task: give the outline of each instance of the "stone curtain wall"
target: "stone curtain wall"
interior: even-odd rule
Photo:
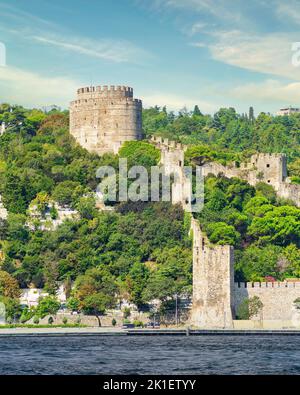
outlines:
[[[226,166],[216,162],[209,162],[202,167],[202,173],[204,177],[210,174],[217,176],[221,174],[229,178],[237,177],[246,181],[251,185],[255,186],[257,183],[262,181],[274,187],[279,197],[290,199],[300,208],[300,185],[291,184],[287,176],[287,160],[285,154],[273,154],[259,153],[251,156],[248,162],[243,163],[238,167],[233,163]],[[184,153],[187,147],[179,143],[158,137],[153,136],[150,141],[157,146],[162,151],[162,159],[161,163],[165,165],[165,169],[170,172],[174,171],[174,165],[180,163],[184,163]],[[185,205],[185,200],[181,192],[184,188],[177,184],[174,187],[174,203],[182,202],[183,206]],[[180,184],[184,185],[182,179]]]
[[[119,149],[125,141],[136,140],[142,139],[142,101],[133,98],[133,89],[128,87],[120,86],[102,87],[99,86],[95,87],[82,88],[77,91],[77,99],[70,104],[70,132],[79,144],[90,152],[94,152],[101,155],[107,152],[117,153]]]
[[[153,143],[161,152],[161,159],[160,163],[164,168],[164,172],[166,176],[174,176],[174,181],[172,184],[172,188],[171,192],[172,198],[172,204],[176,204],[180,203],[185,211],[191,212],[191,196],[192,186],[189,179],[185,176],[184,171],[184,153],[187,147],[179,143],[158,137],[153,136],[151,139],[151,143]]]
[[[277,192],[278,195],[283,198],[292,200],[299,208],[300,206],[300,185],[287,183],[281,183]]]
[[[260,317],[255,317],[256,321],[262,319],[266,322],[276,322],[282,326],[284,322],[295,327],[300,319],[300,314],[295,310],[294,302],[300,295],[300,282],[292,283],[254,283],[240,284],[234,283],[234,248],[228,245],[222,246],[210,244],[206,236],[202,233],[199,222],[192,218],[191,230],[193,234],[193,301],[190,324],[199,328],[232,328],[234,319],[239,306],[245,299],[258,295],[264,306]],[[224,166],[215,162],[210,162],[203,166],[202,173],[204,177],[210,174],[218,175],[222,174],[229,178],[237,177],[245,180],[254,186],[261,181],[273,186],[279,196],[290,199],[300,206],[300,186],[289,183],[287,177],[286,156],[279,154],[256,154],[251,157],[250,161],[238,167],[234,164]],[[173,186],[173,203],[180,202],[186,210],[186,204],[183,193],[184,183],[182,168],[184,160],[184,152],[187,147],[159,137],[154,137],[150,140],[162,151],[162,158],[161,162],[164,166],[166,174],[177,173],[181,181]]]
[[[257,319],[262,318],[265,320],[293,320],[295,313],[294,301],[298,298],[300,298],[300,282],[281,282],[267,283],[264,282],[260,283],[235,283],[233,292],[234,296],[234,308],[236,313],[240,304],[242,303],[244,299],[251,298],[254,296],[258,296],[264,305],[262,312],[262,317],[256,317]]]
[[[293,184],[289,183],[287,176],[286,156],[282,154],[254,154],[248,163],[242,163],[240,167],[238,167],[233,164],[226,166],[213,162],[208,163],[203,166],[203,175],[206,176],[210,174],[217,175],[222,174],[229,178],[237,177],[245,180],[251,185],[255,186],[258,182],[262,181],[274,187],[275,190],[280,197],[292,200],[300,208],[300,185]]]
[[[271,185],[278,191],[280,184],[286,181],[287,175],[287,165],[286,156],[282,154],[272,154],[261,153],[250,156],[250,162],[241,164],[242,171],[244,170],[248,171],[248,179],[250,184],[255,185],[257,182],[262,181]]]
[[[278,282],[234,283],[234,254],[233,247],[229,246],[220,246],[210,244],[207,238],[202,232],[199,224],[197,220],[192,219],[191,229],[193,233],[193,302],[190,321],[193,326],[203,328],[232,328],[233,320],[236,316],[240,304],[246,299],[258,296],[262,302],[264,306],[259,317],[254,317],[255,320],[274,321],[276,320],[290,322],[289,326],[295,326],[300,325],[300,316],[293,302],[300,297],[300,282]]]

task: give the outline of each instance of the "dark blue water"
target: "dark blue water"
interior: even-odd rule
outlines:
[[[265,336],[261,337],[253,336],[198,336],[187,337],[181,336],[157,336],[153,337],[145,336],[132,337],[120,336],[103,336],[91,337],[74,336],[66,337],[0,337],[0,374],[50,374],[86,374],[90,375],[99,374],[253,374],[300,374],[300,337],[290,336]]]

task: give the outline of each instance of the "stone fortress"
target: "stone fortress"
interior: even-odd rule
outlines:
[[[205,177],[211,174],[216,176],[221,175],[230,178],[236,177],[247,181],[250,185],[255,186],[258,182],[263,182],[273,186],[279,197],[293,201],[300,208],[300,185],[292,184],[287,176],[287,162],[286,155],[282,154],[271,154],[259,153],[251,156],[248,162],[242,163],[238,166],[234,163],[225,166],[216,162],[211,162],[205,163],[202,167],[202,175]],[[153,136],[151,141],[155,146],[161,150],[162,156],[161,162],[170,173],[170,167],[173,172],[178,172],[178,178],[182,180],[182,189],[188,190],[184,184],[184,178],[182,170],[184,163],[184,153],[188,147],[160,137]],[[177,203],[181,193],[177,193],[172,203]],[[181,203],[186,206],[186,202],[182,197]]]
[[[122,86],[95,86],[78,89],[76,100],[70,103],[70,132],[81,146],[92,152],[96,153],[100,155],[110,152],[117,153],[124,142],[132,140],[138,140],[142,138],[142,101],[133,98],[133,88]]]
[[[278,282],[234,283],[234,247],[227,245],[212,245],[202,231],[199,222],[192,217],[191,228],[193,236],[193,300],[190,321],[191,325],[196,327],[214,329],[232,328],[236,327],[241,329],[243,323],[235,320],[239,305],[246,299],[255,296],[259,297],[264,306],[260,317],[256,317],[251,324],[248,322],[244,323],[247,330],[253,323],[253,328],[261,328],[261,324],[267,328],[300,327],[300,315],[293,302],[300,297],[300,281],[292,282]],[[262,181],[272,186],[280,197],[291,200],[300,208],[300,185],[291,184],[287,176],[287,165],[286,156],[281,154],[264,154],[260,153],[252,156],[249,162],[243,163],[238,167],[234,164],[227,166],[214,162],[205,163],[202,168],[202,176],[215,175],[222,175],[229,178],[237,177],[246,181],[253,186]],[[161,162],[164,166],[167,173],[173,172],[177,173],[177,180],[172,187],[172,204],[181,203],[184,209],[189,211],[188,196],[190,196],[191,187],[183,172],[184,160],[184,153],[187,147],[169,140],[153,136],[151,142],[161,150]]]
[[[234,250],[232,246],[212,245],[202,231],[199,222],[192,217],[191,229],[193,236],[193,301],[191,313],[191,324],[196,327],[203,328],[232,328],[237,327],[236,314],[238,308],[244,299],[255,296],[259,297],[263,304],[262,317],[256,317],[251,323],[261,325],[262,318],[267,328],[300,327],[299,311],[295,310],[294,302],[300,295],[300,282],[240,283],[234,283]],[[101,155],[107,152],[117,153],[119,149],[125,141],[142,139],[142,101],[133,98],[133,89],[126,87],[109,87],[105,86],[84,88],[78,90],[77,100],[72,102],[70,108],[70,133],[74,136],[78,143],[88,150]],[[263,154],[259,153],[252,156],[248,162],[240,165],[232,164],[225,166],[215,162],[206,163],[202,168],[203,177],[210,174],[217,175],[223,175],[229,178],[236,177],[245,180],[254,186],[261,181],[273,186],[279,197],[291,200],[300,208],[300,186],[291,184],[287,176],[286,156],[282,154]],[[184,172],[184,153],[187,147],[160,137],[154,137],[150,140],[161,152],[161,163],[164,167],[165,175],[174,175],[175,180],[172,186],[172,204],[180,203],[186,211],[191,212],[191,185]],[[246,329],[251,329],[249,321]]]
[[[287,176],[287,159],[285,154],[271,154],[259,153],[251,156],[249,162],[243,163],[238,167],[234,164],[227,166],[222,166],[221,164],[213,162],[208,163],[203,166],[203,175],[213,174],[215,175],[222,174],[229,178],[236,177],[247,181],[250,185],[255,186],[257,183],[262,182],[269,184],[275,189],[279,197],[293,201],[300,208],[300,186],[297,184],[292,184]]]

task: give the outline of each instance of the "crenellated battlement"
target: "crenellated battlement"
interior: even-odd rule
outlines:
[[[235,284],[235,288],[244,288],[242,289],[248,288],[246,289],[253,288],[266,288],[270,289],[279,288],[299,288],[300,290],[300,280],[298,281],[294,281],[276,282],[236,282]]]
[[[187,146],[168,139],[169,138],[163,138],[159,136],[151,136],[150,142],[157,146],[158,148],[175,149],[181,150],[185,151],[188,147]]]
[[[77,91],[78,98],[79,97],[91,95],[94,97],[128,97],[133,98],[133,88],[126,86],[117,86],[113,85],[109,86],[104,85],[106,86],[94,86],[79,88]]]
[[[82,106],[88,106],[92,103],[97,105],[97,104],[99,100],[100,104],[104,97],[100,96],[102,97],[91,97],[81,98],[77,100],[70,102],[71,107]],[[129,97],[117,97],[118,101],[117,103],[112,102],[112,105],[117,105],[122,100],[121,104],[127,103],[129,105],[138,105],[142,106],[142,100],[138,99],[134,99]]]
[[[281,158],[286,157],[286,155],[281,153],[257,153],[252,155],[250,160],[254,159],[258,159],[259,158],[268,160],[269,159],[273,160],[276,159],[283,159]]]
[[[263,306],[261,311],[257,316],[252,318],[255,320],[284,320],[289,321],[292,326],[296,325],[299,320],[297,307],[295,304],[300,297],[300,280],[295,281],[273,282],[259,282],[235,283],[232,291],[234,298],[234,305],[235,313],[238,315],[241,304],[246,300],[256,297],[261,301]]]

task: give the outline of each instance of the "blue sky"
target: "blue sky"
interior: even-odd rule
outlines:
[[[249,2],[242,0],[53,0],[0,0],[0,41],[7,46],[7,67],[0,67],[0,101],[38,107],[55,104],[65,107],[74,98],[77,87],[92,85],[128,85],[133,87],[136,97],[143,99],[145,106],[166,104],[173,111],[186,106],[191,109],[196,103],[204,113],[212,113],[220,107],[234,106],[239,112],[245,112],[251,104],[257,111],[275,112],[279,107],[290,105],[300,105],[300,68],[292,65],[292,43],[300,41],[300,1],[256,0]]]

